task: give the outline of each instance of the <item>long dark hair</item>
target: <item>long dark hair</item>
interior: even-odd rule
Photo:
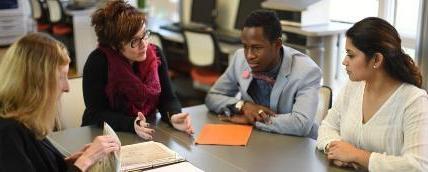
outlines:
[[[401,40],[399,35],[395,28],[386,21],[376,17],[368,17],[354,24],[346,33],[346,37],[351,40],[354,46],[364,53],[369,60],[373,58],[375,53],[381,53],[384,57],[384,67],[387,73],[392,77],[400,81],[414,85],[420,88],[422,83],[422,76],[420,71],[413,60],[408,54],[404,53],[401,47]]]

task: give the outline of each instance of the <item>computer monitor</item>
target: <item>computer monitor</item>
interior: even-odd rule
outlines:
[[[180,22],[183,26],[194,25],[201,25],[213,27],[215,22],[216,12],[216,0],[181,0],[180,9]]]
[[[191,0],[193,1],[192,3],[191,20],[189,20],[193,23],[203,24],[209,26],[213,26],[215,21],[216,0]]]
[[[2,0],[0,3],[0,10],[13,9],[17,9],[18,7],[18,0]]]
[[[0,0],[0,16],[7,16],[20,15],[24,13],[24,1],[22,0]]]
[[[262,9],[261,3],[266,0],[240,0],[235,21],[235,25],[234,28],[238,30],[241,30],[243,27],[245,21],[249,14],[253,11],[258,9]]]

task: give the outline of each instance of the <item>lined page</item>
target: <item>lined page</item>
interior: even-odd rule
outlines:
[[[121,170],[124,171],[138,169],[143,169],[177,162],[184,161],[184,158],[180,156],[175,152],[171,150],[162,144],[154,141],[146,142],[135,144],[124,146],[121,147],[121,152],[120,156],[121,162]]]

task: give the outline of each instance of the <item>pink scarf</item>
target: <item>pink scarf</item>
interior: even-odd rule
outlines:
[[[132,66],[129,62],[127,58],[123,56],[120,52],[108,47],[100,46],[99,47],[106,55],[108,63],[108,81],[105,90],[111,107],[115,110],[125,111],[130,116],[137,116],[137,112],[141,112],[146,116],[154,114],[159,100],[161,89],[158,72],[158,66],[160,65],[160,61],[156,54],[156,47],[150,44],[146,52],[146,59],[141,62],[134,62],[138,71],[135,73]]]

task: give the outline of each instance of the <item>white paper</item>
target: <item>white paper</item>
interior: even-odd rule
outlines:
[[[167,169],[172,169],[176,166],[177,169],[172,171],[183,169],[185,171],[189,171],[185,169],[192,169],[192,168],[200,170],[189,163],[188,162],[183,165],[168,165],[166,164],[170,164],[185,161],[185,159],[179,155],[174,151],[170,149],[161,143],[156,142],[152,141],[147,141],[149,142],[144,142],[130,145],[122,146],[120,150],[110,154],[99,161],[91,167],[88,171],[92,172],[107,171],[113,171],[117,172],[122,171],[128,171],[144,169],[150,168],[154,168],[158,166],[167,165],[164,167],[174,166]],[[112,136],[121,144],[119,139],[117,135],[111,127],[106,123],[104,123],[104,127],[103,134]]]
[[[149,170],[146,171],[148,172],[204,172],[204,171],[196,167],[190,163],[188,162],[182,162],[180,163],[174,164],[158,168]]]
[[[97,172],[112,171],[118,172],[120,169],[121,165],[119,157],[120,151],[116,151],[113,153],[111,153],[107,156],[106,156],[90,167],[88,171],[91,172]],[[104,127],[103,134],[112,136],[116,139],[117,139],[120,144],[120,141],[118,137],[112,128],[106,123],[104,123]]]
[[[152,141],[148,141],[150,142],[146,142],[135,144],[124,146],[122,146],[121,151],[121,155],[120,157],[122,165],[121,170],[126,171],[126,170],[141,169],[150,168],[162,165],[169,164],[176,162],[184,161],[184,158],[180,156],[175,152],[171,150],[167,147],[160,143]]]

